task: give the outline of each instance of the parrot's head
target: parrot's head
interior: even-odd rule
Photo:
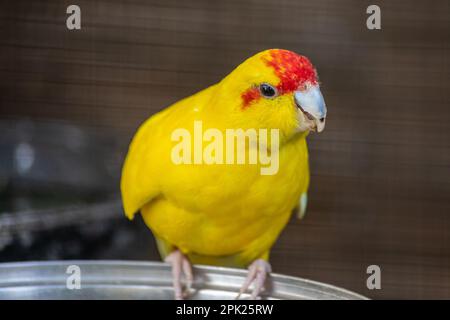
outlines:
[[[324,129],[327,110],[323,97],[320,90],[317,72],[308,58],[287,50],[277,49],[269,49],[250,57],[229,74],[218,86],[219,99],[229,102],[221,105],[225,107],[227,113],[227,117],[239,126],[249,128],[276,128],[280,130],[280,135],[287,139],[302,131],[306,133],[311,131],[320,132]]]

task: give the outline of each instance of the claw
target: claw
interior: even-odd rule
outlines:
[[[171,253],[165,258],[165,262],[170,263],[172,267],[173,285],[176,300],[182,300],[186,298],[192,286],[193,280],[193,274],[192,267],[189,260],[178,250],[176,250]],[[183,293],[181,279],[182,273],[186,280],[186,289]]]
[[[246,292],[252,283],[254,284],[253,290],[251,294],[251,299],[255,300],[260,299],[260,295],[263,290],[264,292],[264,284],[267,278],[267,276],[271,271],[271,265],[266,261],[262,259],[258,259],[251,264],[248,269],[249,271],[247,277],[242,286],[236,298],[234,299],[239,299],[242,294]]]

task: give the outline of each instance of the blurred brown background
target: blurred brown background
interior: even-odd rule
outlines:
[[[276,245],[271,257],[275,272],[310,278],[344,287],[374,298],[450,298],[450,60],[450,4],[447,0],[431,1],[339,1],[324,0],[194,1],[152,0],[39,1],[7,0],[0,3],[0,118],[64,121],[109,130],[122,141],[125,148],[137,126],[150,115],[175,101],[218,81],[248,56],[267,48],[286,48],[308,56],[318,68],[329,113],[326,131],[320,135],[311,135],[309,141],[312,175],[308,212],[305,220],[291,222]],[[74,2],[82,8],[82,29],[70,32],[66,27],[66,7]],[[366,28],[366,9],[369,4],[379,4],[382,12],[382,30],[371,31]],[[380,265],[382,272],[382,290],[366,289],[366,267],[372,264]],[[149,237],[147,243],[132,244],[141,251],[140,259],[159,259]]]

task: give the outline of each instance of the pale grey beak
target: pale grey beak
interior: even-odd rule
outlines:
[[[295,91],[294,98],[298,108],[306,115],[309,119],[314,121],[316,125],[317,132],[320,132],[324,130],[327,110],[324,100],[318,85],[309,87],[305,90],[299,91]]]

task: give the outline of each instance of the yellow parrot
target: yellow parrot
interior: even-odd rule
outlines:
[[[252,284],[251,298],[259,297],[267,276],[271,271],[269,251],[288,221],[293,210],[298,206],[303,215],[305,210],[309,180],[309,169],[306,137],[310,131],[320,132],[324,129],[327,109],[319,87],[317,72],[311,62],[304,56],[282,49],[269,49],[256,54],[245,61],[218,83],[178,102],[152,116],[141,125],[132,141],[122,170],[121,189],[125,214],[131,220],[139,210],[146,224],[152,231],[163,259],[172,265],[175,299],[183,299],[186,295],[181,284],[184,275],[188,289],[193,282],[192,263],[249,268],[248,275],[239,294],[245,293]],[[258,148],[257,161],[250,154]],[[244,145],[234,140],[244,136]]]

